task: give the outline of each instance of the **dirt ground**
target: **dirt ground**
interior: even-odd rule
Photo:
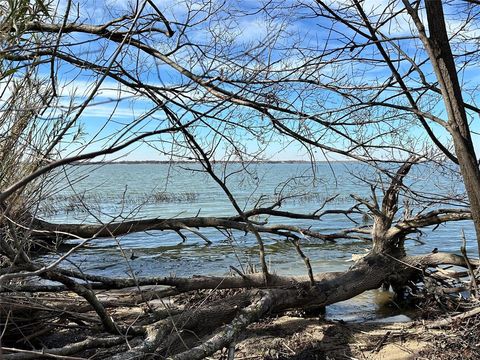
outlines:
[[[381,360],[430,359],[421,355],[420,352],[429,350],[429,337],[437,335],[433,332],[422,329],[421,324],[407,323],[346,323],[342,321],[325,321],[317,319],[288,316],[283,316],[275,319],[269,319],[251,326],[246,337],[235,345],[234,360],[261,359],[271,360],[278,359],[292,360],[343,359],[377,359]],[[209,359],[226,359],[226,350],[223,354],[218,353]]]

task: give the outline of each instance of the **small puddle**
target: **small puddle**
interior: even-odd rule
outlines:
[[[411,318],[393,304],[392,300],[393,296],[392,292],[380,290],[370,290],[348,300],[333,304],[326,307],[325,320],[342,320],[346,322],[382,322],[386,323],[401,322],[406,322],[411,321]]]

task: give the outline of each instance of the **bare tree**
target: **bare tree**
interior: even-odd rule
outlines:
[[[429,37],[426,33],[425,28],[419,17],[418,9],[414,8],[404,1],[407,10],[414,21],[420,38],[424,45],[435,73],[442,97],[448,120],[445,125],[451,136],[469,200],[477,237],[477,241],[480,255],[480,170],[473,142],[465,105],[455,63],[447,33],[442,3],[437,1],[425,1],[428,25]]]

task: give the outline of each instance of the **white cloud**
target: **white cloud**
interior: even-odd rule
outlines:
[[[247,19],[239,22],[238,27],[238,31],[237,42],[245,43],[255,41],[259,41],[265,38],[268,33],[269,26],[266,22],[258,18],[253,19]]]
[[[96,81],[78,80],[73,81],[64,81],[59,84],[60,92],[60,96],[82,98],[89,96],[94,89],[96,84]],[[100,87],[96,93],[94,98],[101,99],[119,99],[133,96],[134,94],[131,89],[118,83],[111,81],[103,81]]]

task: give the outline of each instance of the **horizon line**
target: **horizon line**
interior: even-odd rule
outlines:
[[[162,164],[183,163],[192,164],[201,162],[197,160],[118,160],[112,160],[110,161],[97,161],[85,162],[81,161],[77,162],[72,162],[72,164],[79,165],[112,164]],[[211,163],[311,163],[313,162],[309,160],[258,160],[252,161],[230,160],[212,160]],[[338,163],[355,162],[359,162],[356,160],[316,160],[312,163],[332,163],[333,162]]]

